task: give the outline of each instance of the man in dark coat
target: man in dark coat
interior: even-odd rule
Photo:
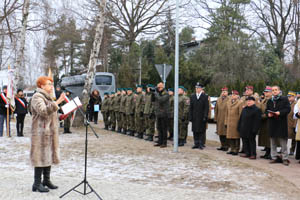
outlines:
[[[267,102],[267,106],[266,113],[268,117],[269,134],[271,139],[271,155],[272,159],[271,163],[284,163],[282,164],[287,165],[289,164],[287,147],[288,131],[288,124],[287,117],[291,109],[290,104],[287,97],[284,97],[280,95],[280,90],[279,86],[273,86],[272,89],[272,98]],[[279,143],[281,148],[282,157],[279,157],[277,153],[277,143]]]
[[[157,121],[157,127],[159,135],[159,139],[157,144],[153,145],[155,146],[159,146],[162,148],[166,147],[167,145],[167,139],[168,121],[169,101],[169,95],[167,91],[165,90],[164,85],[162,82],[158,84],[157,87],[155,95],[153,95],[153,99],[155,104],[155,113]]]
[[[2,87],[3,91],[1,94],[0,99],[0,137],[4,136],[3,135],[4,123],[5,121],[6,127],[9,131],[9,136],[11,136],[10,131],[10,123],[11,115],[12,111],[8,101],[6,97],[7,95],[7,87],[6,85]],[[7,124],[7,110],[8,106],[10,108],[9,111],[9,115],[8,119],[9,123]],[[6,126],[8,125],[8,127]]]
[[[190,100],[190,104],[189,119],[192,123],[192,128],[194,139],[194,144],[193,149],[197,148],[202,149],[204,148],[204,135],[206,127],[206,123],[208,119],[209,104],[208,97],[207,95],[203,93],[203,86],[199,83],[197,83],[195,87],[196,89],[196,93],[191,95]]]
[[[28,105],[27,101],[24,96],[23,91],[22,89],[18,89],[15,98],[15,109],[14,113],[17,114],[17,120],[16,124],[17,134],[18,137],[22,137],[24,136],[23,133],[24,123],[25,117],[27,113],[27,109]]]
[[[261,111],[255,104],[255,98],[251,96],[250,96],[246,98],[247,105],[242,111],[239,121],[238,126],[238,130],[242,139],[244,146],[245,154],[241,155],[241,157],[249,157],[249,159],[256,159],[256,141],[255,139],[259,129],[261,121]]]

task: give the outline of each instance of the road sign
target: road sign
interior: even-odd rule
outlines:
[[[166,80],[168,76],[172,69],[172,65],[162,64],[155,64],[156,69],[160,76],[162,81],[163,81],[165,85],[166,81]]]

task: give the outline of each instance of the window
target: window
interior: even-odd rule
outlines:
[[[95,80],[96,85],[111,85],[112,83],[112,76],[102,75],[96,75]]]

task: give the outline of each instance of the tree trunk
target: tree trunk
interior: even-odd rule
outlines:
[[[96,61],[97,61],[103,36],[104,24],[106,19],[105,10],[107,0],[101,0],[99,6],[99,15],[97,16],[97,20],[96,31],[92,49],[91,52],[89,61],[87,74],[86,76],[84,88],[82,94],[82,99],[81,99],[83,106],[83,108],[86,112],[86,107],[89,101],[90,93],[92,85],[96,70]],[[79,125],[76,123],[81,123],[81,125],[83,125],[82,121],[78,120],[75,119],[73,123],[75,127]],[[78,119],[79,118],[83,118],[81,116],[77,114]]]
[[[23,11],[22,27],[20,35],[20,45],[18,51],[15,67],[15,78],[14,91],[16,91],[18,87],[19,88],[24,86],[24,78],[25,77],[21,76],[21,73],[25,72],[24,65],[24,57],[25,41],[27,24],[29,12],[29,8],[30,0],[24,0]]]

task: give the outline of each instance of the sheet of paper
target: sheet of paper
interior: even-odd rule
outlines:
[[[64,114],[68,114],[76,110],[78,105],[78,107],[81,107],[82,105],[82,103],[81,103],[79,98],[77,97],[75,98],[68,103],[64,105],[61,107]],[[77,103],[77,107],[76,105]]]

